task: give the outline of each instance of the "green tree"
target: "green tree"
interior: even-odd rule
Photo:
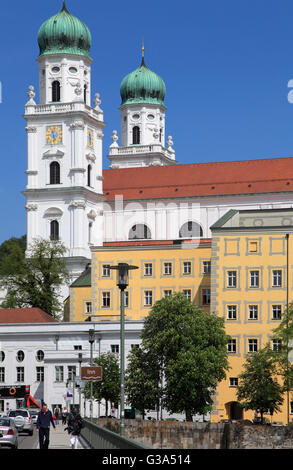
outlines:
[[[127,402],[131,404],[132,407],[140,411],[144,419],[146,410],[158,408],[160,401],[162,391],[160,385],[160,370],[156,361],[155,361],[151,351],[146,351],[139,347],[135,347],[130,352],[128,356],[128,366],[126,371],[125,390],[127,397]]]
[[[60,241],[50,240],[36,239],[31,245],[28,250],[28,258],[19,259],[17,272],[1,277],[0,285],[8,291],[5,299],[1,306],[3,308],[37,307],[57,318],[62,310],[63,305],[59,297],[59,292],[62,285],[68,282],[69,277],[64,258],[66,253],[66,249]]]
[[[106,416],[108,416],[108,408],[109,402],[114,402],[112,403],[118,404],[120,397],[120,376],[119,361],[117,355],[110,353],[102,353],[99,358],[94,359],[93,364],[97,365],[102,367],[102,381],[93,382],[93,398],[100,402],[104,399],[106,404]],[[90,384],[87,384],[85,388],[85,394],[86,398],[90,398]]]
[[[212,409],[213,396],[219,382],[225,378],[228,365],[227,345],[228,337],[225,332],[223,319],[211,313],[207,313],[196,307],[181,293],[176,293],[156,302],[145,321],[142,333],[142,347],[152,352],[161,370],[164,381],[164,395],[163,402],[166,409],[172,413],[180,413],[185,412],[187,421],[192,421],[192,415],[198,413],[203,414]]]
[[[19,238],[13,237],[3,242],[0,247],[0,277],[3,276],[12,275],[18,272],[19,268],[23,261],[25,257],[26,243],[26,235]]]
[[[293,303],[289,303],[283,314],[282,319],[278,327],[273,330],[273,335],[272,339],[278,340],[280,343],[276,352],[276,356],[278,360],[279,369],[279,373],[283,379],[283,385],[284,391],[289,392],[293,387],[293,377],[292,356],[292,352],[293,346],[292,342],[293,338]]]
[[[244,364],[243,371],[240,375],[240,383],[237,390],[237,398],[241,404],[241,406],[247,410],[259,410],[262,418],[264,413],[270,410],[273,412],[280,410],[280,406],[283,402],[283,388],[278,379],[278,367],[276,355],[267,346],[255,353],[248,355]]]

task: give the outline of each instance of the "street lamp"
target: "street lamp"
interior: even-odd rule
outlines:
[[[80,383],[79,392],[79,412],[81,416],[81,371],[82,357],[82,353],[80,353],[78,354],[79,370]]]
[[[121,392],[120,397],[120,434],[123,438],[125,434],[125,422],[124,411],[125,393],[124,389],[125,375],[125,333],[124,329],[125,313],[125,290],[129,283],[129,271],[131,270],[138,269],[138,267],[130,265],[126,263],[120,263],[116,266],[112,266],[109,268],[117,271],[117,280],[116,284],[120,290],[120,313],[121,311],[120,320],[120,385]]]
[[[89,329],[89,334],[90,352],[90,364],[92,367],[93,363],[93,345],[95,337],[95,330],[93,329]],[[90,418],[92,421],[93,415],[93,384],[91,380],[90,387]]]

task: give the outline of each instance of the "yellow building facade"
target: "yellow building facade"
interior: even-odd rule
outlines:
[[[95,315],[95,320],[120,320],[120,292],[116,284],[116,273],[109,267],[122,263],[128,263],[139,268],[130,272],[129,285],[125,293],[125,320],[142,320],[148,315],[150,310],[156,301],[175,292],[182,292],[196,305],[209,311],[210,305],[210,242],[201,242],[194,244],[187,243],[175,244],[155,244],[141,245],[107,246],[94,248],[92,254],[92,289],[93,311]]]
[[[150,310],[156,301],[175,292],[182,292],[196,305],[207,311],[210,309],[211,253],[211,241],[202,240],[194,243],[183,242],[179,244],[169,243],[145,243],[121,244],[92,248],[92,264],[70,287],[70,295],[65,304],[64,321],[84,321],[90,319],[94,321],[120,321],[120,292],[116,284],[116,273],[109,268],[122,262],[137,266],[138,269],[130,272],[129,286],[125,292],[125,320],[142,320],[148,315]]]
[[[78,279],[70,285],[69,293],[69,297],[65,300],[64,307],[64,321],[71,322],[75,322],[86,321],[92,314],[92,294],[91,271],[91,266],[89,265]]]
[[[218,387],[211,421],[217,422],[222,419],[253,419],[254,411],[242,411],[237,401],[237,393],[238,378],[247,355],[255,352],[269,344],[271,348],[278,348],[278,342],[272,339],[272,331],[279,325],[287,303],[293,300],[292,268],[293,256],[293,210],[238,211],[230,211],[212,226],[212,255],[211,310],[224,318],[226,332],[230,337],[228,348],[230,369],[227,374],[227,379],[221,382]],[[289,394],[289,408],[286,394],[282,411],[271,418],[268,413],[267,417],[269,420],[286,422],[293,419],[293,395]]]

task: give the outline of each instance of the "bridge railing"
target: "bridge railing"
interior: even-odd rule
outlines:
[[[148,449],[148,447],[127,438],[119,435],[105,428],[101,427],[86,419],[83,420],[84,426],[81,431],[82,438],[86,441],[90,448],[95,449]]]

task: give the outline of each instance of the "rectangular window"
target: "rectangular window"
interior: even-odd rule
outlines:
[[[6,382],[5,381],[5,369],[4,367],[0,367],[0,383]]]
[[[253,270],[249,272],[250,278],[250,288],[258,288],[259,286],[259,270]]]
[[[282,270],[273,270],[272,273],[272,287],[282,287]]]
[[[44,382],[44,367],[36,367],[36,381],[39,382]]]
[[[183,289],[182,293],[183,291],[183,293],[190,302],[191,300],[191,289]]]
[[[0,412],[4,412],[4,400],[0,400]]]
[[[278,352],[280,350],[281,344],[281,340],[277,339],[273,339],[272,342],[272,350],[276,352]]]
[[[92,302],[86,302],[86,313],[92,313]]]
[[[235,379],[235,377],[231,377],[230,379],[229,377],[229,386],[232,387],[237,387],[238,385],[238,380],[237,376]]]
[[[235,305],[228,305],[227,308],[227,319],[230,320],[236,320],[237,318],[237,306]]]
[[[256,339],[249,339],[248,342],[248,351],[249,353],[253,353],[257,352],[258,348],[258,340]]]
[[[17,370],[17,382],[24,382],[24,367],[18,367],[16,368]]]
[[[227,347],[228,353],[232,353],[232,354],[236,353],[236,339],[230,339],[227,345]]]
[[[233,271],[235,270],[231,271],[228,271],[227,274],[227,287],[230,288],[236,288],[237,286],[237,271]]]
[[[82,350],[82,345],[74,345],[74,350]]]
[[[63,382],[64,380],[64,371],[63,366],[55,366],[55,381],[58,382]]]
[[[110,299],[111,299],[110,292],[103,292],[102,295],[102,307],[105,308],[110,308],[111,304]]]
[[[164,263],[164,267],[163,274],[166,275],[172,275],[172,263],[170,262],[166,262]]]
[[[210,274],[211,272],[211,261],[203,261],[203,274]]]
[[[282,306],[280,305],[272,305],[272,320],[281,320],[282,314]]]
[[[202,305],[210,305],[210,289],[202,289]]]
[[[190,275],[192,272],[192,266],[190,261],[185,261],[187,262],[183,262],[183,275]]]
[[[144,266],[144,276],[152,276],[153,272],[153,264],[151,263],[145,263]]]
[[[172,290],[170,289],[166,289],[163,291],[164,297],[167,297],[172,295]]]
[[[248,247],[248,251],[251,253],[257,253],[258,251],[258,241],[249,241]]]
[[[258,320],[258,305],[249,305],[248,310],[248,319],[251,320]]]
[[[119,354],[119,345],[114,344],[116,345],[111,345],[111,353],[115,354]]]
[[[76,376],[76,366],[68,366],[68,380],[73,380]]]
[[[152,306],[153,302],[153,292],[150,290],[148,290],[144,292],[144,306]]]
[[[110,277],[110,265],[106,264],[102,266],[102,276],[105,277]]]

